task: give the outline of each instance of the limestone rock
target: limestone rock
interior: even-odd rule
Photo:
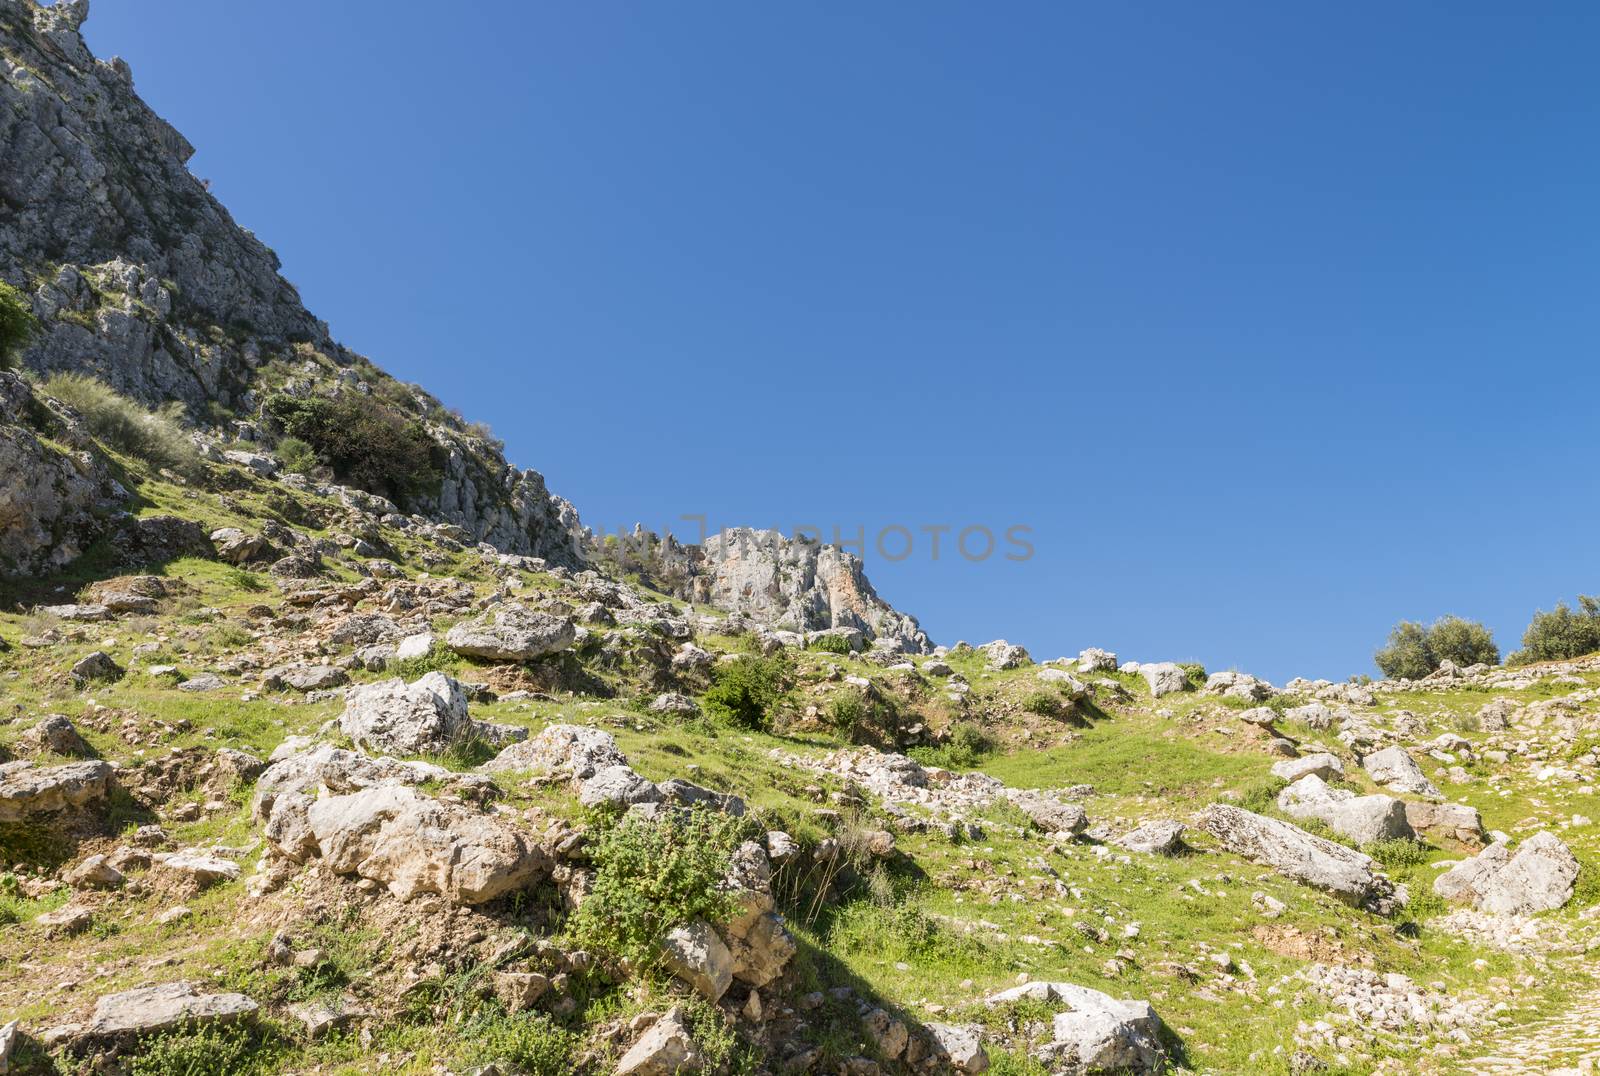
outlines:
[[[585,780],[602,769],[614,766],[626,766],[626,759],[609,733],[577,725],[553,724],[526,740],[503,750],[482,768],[490,772],[528,770],[538,775],[554,775],[576,780]]]
[[[1272,775],[1288,782],[1293,783],[1308,775],[1313,775],[1325,781],[1338,777],[1343,777],[1345,773],[1342,761],[1336,756],[1326,752],[1318,752],[1297,758],[1285,759],[1274,764],[1271,768]]]
[[[1413,837],[1414,833],[1407,820],[1405,804],[1395,798],[1380,794],[1361,796],[1347,790],[1331,788],[1316,774],[1307,774],[1278,794],[1277,801],[1279,809],[1296,818],[1321,820],[1338,834],[1362,845],[1388,839]]]
[[[179,1026],[229,1022],[249,1017],[259,1008],[250,998],[238,993],[202,994],[193,982],[179,981],[141,987],[99,998],[90,1021],[82,1028],[86,1037],[113,1037],[142,1035]]]
[[[1503,842],[1495,842],[1476,857],[1458,864],[1435,880],[1435,892],[1447,899],[1470,901],[1478,910],[1501,915],[1528,915],[1562,907],[1570,900],[1579,871],[1578,861],[1560,839],[1546,831],[1534,835],[1521,843],[1514,852]]]
[[[1220,841],[1226,849],[1303,883],[1332,893],[1349,903],[1387,909],[1394,892],[1392,884],[1378,872],[1376,862],[1362,853],[1312,835],[1287,822],[1261,816],[1231,805],[1214,804],[1203,814],[1202,828]]]
[[[1153,697],[1157,698],[1186,690],[1189,685],[1185,671],[1175,663],[1169,662],[1140,664],[1138,671],[1145,679]]]
[[[480,904],[526,886],[549,871],[550,861],[544,850],[504,823],[463,806],[433,799],[409,786],[386,784],[345,795],[327,796],[312,802],[301,793],[280,794],[274,799],[268,819],[268,837],[286,856],[303,860],[309,844],[335,873],[354,874],[380,883],[402,901],[431,892],[458,904]],[[294,833],[299,839],[285,839],[283,833]]]
[[[970,1025],[958,1025],[930,1022],[923,1026],[933,1040],[935,1055],[946,1062],[955,1072],[969,1076],[974,1076],[989,1071],[990,1062],[977,1027]]]
[[[489,660],[519,662],[529,661],[565,649],[577,638],[575,626],[570,619],[527,610],[519,606],[507,606],[487,616],[455,625],[445,634],[445,645],[458,654]]]
[[[108,682],[121,680],[125,675],[125,670],[120,666],[107,654],[102,651],[95,651],[81,659],[72,666],[71,673],[74,679],[82,683],[97,681]]]
[[[674,1008],[656,1021],[624,1055],[617,1064],[614,1076],[684,1076],[703,1070],[704,1060],[689,1031],[686,1012],[681,1008]]]
[[[408,685],[400,677],[349,689],[339,721],[341,730],[363,748],[390,754],[407,755],[440,753],[471,730],[467,697],[460,683],[440,672],[430,672]]]
[[[104,761],[94,760],[36,769],[31,762],[22,761],[0,764],[0,821],[16,821],[32,815],[51,813],[71,807],[81,807],[104,799],[110,788],[114,768]]]
[[[673,974],[691,986],[709,1002],[716,1003],[731,986],[734,965],[733,956],[715,929],[702,919],[672,929],[663,941],[662,947],[664,966]]]
[[[1423,773],[1419,765],[1403,747],[1395,746],[1377,751],[1362,758],[1362,766],[1375,781],[1396,792],[1423,796],[1434,799],[1442,798],[1442,793]]]
[[[1180,822],[1164,820],[1153,820],[1144,823],[1111,842],[1128,850],[1147,854],[1174,855],[1184,849],[1183,837],[1186,827]]]

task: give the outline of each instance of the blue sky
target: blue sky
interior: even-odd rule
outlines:
[[[1394,620],[1454,613],[1486,620],[1509,651],[1535,608],[1599,587],[1595,441],[1600,86],[1592,62],[1600,15],[1590,4],[1301,4],[912,5],[600,4],[97,0],[85,33],[98,54],[128,58],[138,90],[199,147],[192,165],[237,217],[277,250],[307,302],[347,344],[497,430],[515,462],[540,469],[595,527],[731,525],[909,528],[913,555],[892,563],[867,549],[872,580],[942,642],[1008,637],[1043,658],[1097,644],[1138,659],[1192,659],[1276,678],[1361,673]],[[1031,527],[1031,559],[932,559],[925,526]]]

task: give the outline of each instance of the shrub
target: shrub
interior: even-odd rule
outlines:
[[[1205,667],[1199,663],[1180,663],[1180,667],[1183,671],[1189,684],[1196,689],[1203,688],[1208,678]]]
[[[1501,656],[1489,630],[1481,623],[1454,616],[1443,616],[1430,627],[1415,622],[1402,621],[1391,631],[1387,645],[1375,653],[1374,660],[1385,677],[1391,679],[1421,679],[1436,670],[1446,659],[1464,667],[1478,663],[1497,664]]]
[[[811,640],[808,645],[808,649],[842,655],[851,653],[851,648],[847,639],[838,635],[821,635]]]
[[[958,721],[949,729],[943,742],[934,747],[911,749],[910,754],[922,763],[948,769],[968,769],[974,767],[988,754],[994,750],[996,745],[992,736],[981,726],[971,721]]]
[[[704,809],[695,809],[684,815],[667,815],[657,820],[630,815],[603,833],[590,855],[595,869],[593,887],[575,915],[574,934],[582,940],[643,967],[658,959],[661,942],[670,930],[697,918],[716,924],[727,921],[737,909],[731,893],[718,887],[728,871],[732,854],[745,837],[742,820]]]
[[[10,369],[14,368],[22,350],[38,327],[26,297],[10,284],[0,280],[0,369]]]
[[[1030,692],[1022,701],[1022,709],[1030,713],[1048,717],[1059,717],[1065,709],[1065,701],[1059,693],[1043,689]]]
[[[235,1076],[239,1074],[270,1071],[276,1051],[253,1029],[240,1025],[216,1025],[171,1032],[142,1039],[128,1069],[132,1076]]]
[[[747,730],[763,730],[771,726],[769,711],[787,690],[790,671],[789,663],[782,657],[761,657],[746,654],[733,661],[716,666],[713,671],[713,684],[703,697],[704,710],[714,720]]]
[[[285,436],[276,443],[275,453],[285,469],[291,473],[308,474],[314,470],[318,463],[316,453],[306,441],[294,436]]]
[[[825,713],[825,721],[851,742],[881,740],[893,734],[897,721],[897,714],[893,705],[884,700],[869,698],[857,693],[845,693],[831,700]]]
[[[1427,861],[1429,850],[1427,845],[1415,839],[1401,837],[1382,840],[1365,845],[1361,850],[1387,868],[1395,869],[1419,866]]]
[[[42,392],[77,411],[94,437],[117,450],[156,466],[191,475],[202,469],[200,452],[184,431],[181,419],[182,407],[174,401],[152,412],[94,377],[78,373],[60,373],[50,376],[40,387]]]
[[[470,1065],[508,1065],[529,1076],[563,1076],[575,1070],[573,1056],[580,1042],[577,1035],[558,1026],[545,1013],[525,1012],[508,1015],[491,1006],[485,1006],[461,1027],[459,1038],[468,1044],[464,1060]]]
[[[1538,661],[1563,660],[1586,655],[1600,650],[1600,597],[1579,595],[1579,609],[1575,611],[1564,602],[1558,603],[1552,611],[1537,611],[1522,637],[1522,649],[1511,655],[1510,661],[1518,665]]]
[[[320,462],[330,467],[339,481],[378,494],[404,504],[436,487],[441,477],[434,461],[435,443],[422,424],[370,398],[349,392],[338,397],[296,397],[280,393],[267,398],[265,411],[283,427],[287,435],[308,443]]]

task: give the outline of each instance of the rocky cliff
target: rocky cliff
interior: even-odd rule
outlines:
[[[262,392],[292,380],[299,392],[376,394],[409,410],[439,444],[441,482],[413,506],[501,549],[577,565],[577,514],[568,502],[550,494],[540,474],[511,467],[493,444],[477,436],[425,394],[407,389],[331,338],[327,325],[306,310],[272,250],[237,223],[186,166],[194,148],[138,97],[126,62],[94,58],[78,30],[88,11],[87,0],[68,0],[46,8],[27,0],[0,0],[0,277],[28,294],[41,327],[23,359],[35,371],[85,371],[148,405],[181,400],[194,420],[216,424],[219,433],[248,440],[258,435]]]

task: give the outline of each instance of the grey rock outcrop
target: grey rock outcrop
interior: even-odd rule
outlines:
[[[507,824],[459,804],[436,800],[408,785],[385,784],[346,795],[326,796],[315,800],[295,791],[274,797],[267,820],[266,835],[280,854],[298,862],[319,854],[331,871],[378,881],[402,901],[423,894],[437,894],[457,904],[479,904],[524,887],[549,872],[550,861],[544,850]]]
[[[517,606],[507,606],[485,616],[456,624],[445,634],[445,645],[458,654],[489,660],[519,662],[532,660],[561,650],[571,645],[577,635],[571,619],[533,611]]]
[[[1449,900],[1469,902],[1480,911],[1504,915],[1527,915],[1563,907],[1571,898],[1579,871],[1578,861],[1562,841],[1549,832],[1539,832],[1520,844],[1513,853],[1505,842],[1496,842],[1475,857],[1457,864],[1434,881],[1435,893]]]
[[[114,481],[100,459],[88,452],[65,452],[42,441],[27,424],[27,413],[34,405],[33,394],[26,382],[13,373],[0,372],[0,576],[35,574],[69,565],[105,529],[104,516],[126,497],[126,492]]]
[[[1157,698],[1186,690],[1189,686],[1186,674],[1180,666],[1171,662],[1141,664],[1138,671],[1145,679],[1153,697]]]
[[[0,821],[9,822],[35,815],[51,813],[69,808],[81,807],[103,800],[110,790],[113,768],[106,762],[96,760],[71,763],[55,767],[35,768],[31,762],[22,761],[0,764]]]
[[[80,1029],[80,1037],[111,1038],[141,1035],[176,1027],[230,1022],[249,1017],[257,1011],[258,1005],[245,995],[234,993],[202,994],[193,982],[182,980],[137,988],[98,998],[91,1020]]]
[[[1107,1073],[1111,1072],[1148,1073],[1164,1071],[1167,1056],[1161,1042],[1161,1020],[1147,1001],[1115,998],[1093,989],[1068,982],[1030,982],[988,997],[990,1005],[1029,1000],[1065,1006],[1066,1011],[1056,1013],[1052,1022],[1053,1039],[1039,1050],[1040,1057],[1052,1065],[1052,1070],[1072,1074]]]
[[[1294,818],[1321,820],[1337,834],[1363,845],[1382,840],[1413,837],[1414,833],[1407,819],[1405,804],[1396,798],[1381,794],[1359,796],[1349,790],[1332,788],[1316,774],[1307,774],[1280,792],[1277,798],[1278,808]]]
[[[1313,835],[1289,823],[1269,818],[1227,804],[1215,804],[1206,811],[1200,825],[1229,851],[1269,867],[1304,884],[1330,892],[1349,903],[1387,910],[1395,889],[1379,872],[1377,863],[1365,854]]]
[[[660,556],[667,560],[675,594],[749,617],[769,627],[803,633],[839,628],[855,628],[868,639],[889,642],[904,653],[928,653],[933,646],[914,618],[895,609],[879,597],[865,575],[861,558],[838,547],[785,537],[780,532],[733,528],[708,536],[702,546],[676,544],[670,537],[659,543]]]

